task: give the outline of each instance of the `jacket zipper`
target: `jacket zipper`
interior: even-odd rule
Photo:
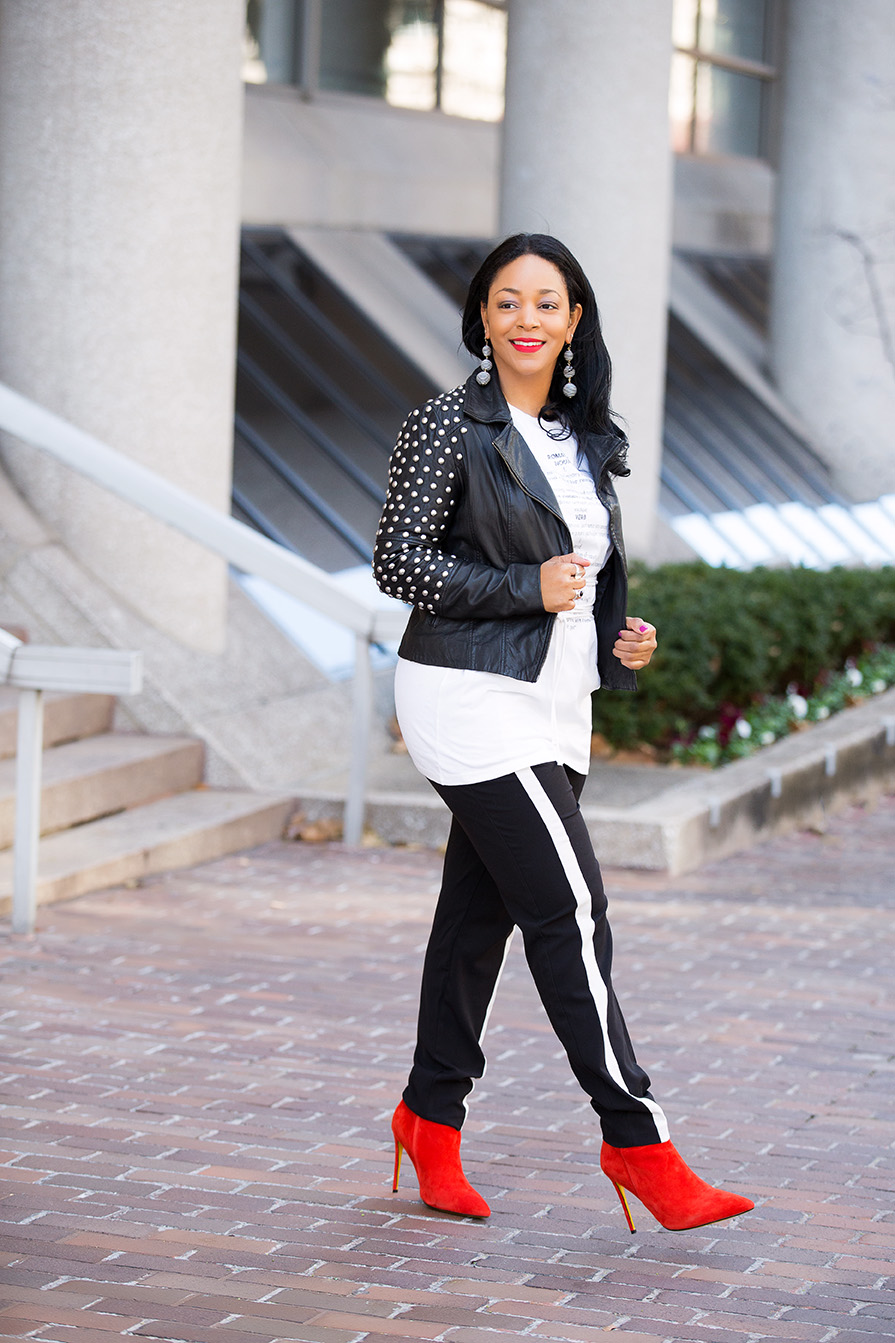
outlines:
[[[507,469],[513,477],[517,484],[528,497],[542,506],[561,523],[566,533],[570,548],[572,544],[571,534],[565,519],[543,500],[534,495],[524,484],[500,450],[497,441],[492,440],[492,445],[498,453]],[[594,487],[597,497],[606,509],[609,516],[608,528],[611,540],[616,550],[621,551],[617,535],[612,521],[613,509],[611,505],[602,495],[598,487]]]
[[[565,520],[551,507],[532,493],[521,480],[500,450],[496,441],[492,439],[492,445],[497,452],[509,472],[519,487],[530,499],[543,507],[560,522],[568,538],[568,542],[570,549],[572,542],[571,533]],[[551,617],[549,632],[536,668],[536,680],[542,670],[549,650],[550,640],[550,635],[556,619],[556,613],[550,612],[544,612]]]
[[[517,484],[528,497],[551,513],[560,523],[567,535],[570,547],[572,542],[571,535],[565,519],[543,500],[534,495],[521,480],[499,448],[497,441],[492,440],[492,445],[498,453],[507,469],[513,477]]]

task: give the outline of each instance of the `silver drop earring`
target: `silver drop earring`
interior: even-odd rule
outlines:
[[[575,371],[572,362],[573,356],[571,348],[571,344],[569,344],[564,354],[565,366],[563,370],[563,375],[566,380],[562,390],[564,395],[568,398],[573,398],[577,393],[577,388],[573,380]]]
[[[490,357],[492,351],[487,339],[482,348],[482,358],[479,370],[476,375],[476,380],[479,384],[484,386],[490,382],[492,365]]]

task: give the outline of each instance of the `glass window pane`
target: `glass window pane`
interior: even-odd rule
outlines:
[[[397,106],[430,109],[436,105],[436,74],[438,54],[438,34],[436,18],[436,0],[324,0],[322,8],[321,57],[319,82],[321,88],[382,98]]]
[[[693,150],[693,125],[696,67],[695,59],[676,51],[672,58],[669,98],[669,110],[672,150],[677,153],[687,153]]]
[[[766,60],[767,0],[701,0],[699,20],[699,46],[701,50],[758,61]]]
[[[763,102],[765,95],[764,81],[699,62],[697,76],[695,146],[696,152],[756,156],[762,155]]]
[[[246,15],[243,38],[242,78],[245,83],[265,83],[267,79],[266,67],[260,52],[260,30],[263,0],[247,0]]]
[[[390,28],[389,43],[384,59],[385,80],[383,94],[391,105],[427,110],[436,107],[437,94],[438,32],[434,0],[430,3],[421,2],[397,3],[393,1],[390,6]]]
[[[244,48],[243,79],[248,83],[295,83],[298,75],[299,47],[301,28],[301,0],[248,0],[246,15],[246,30]]]
[[[672,37],[674,46],[685,48],[692,48],[696,46],[697,24],[697,17],[699,6],[699,0],[674,0]]]
[[[506,13],[474,0],[446,0],[444,13],[441,106],[446,113],[483,120],[497,121],[503,116],[507,20]]]
[[[321,88],[378,97],[385,97],[387,83],[386,60],[395,27],[400,27],[404,11],[426,6],[395,3],[391,0],[323,0],[321,20],[321,47],[319,81]]]

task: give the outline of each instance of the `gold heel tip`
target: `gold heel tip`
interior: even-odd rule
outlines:
[[[636,1229],[624,1189],[613,1180],[614,1186],[619,1197],[628,1226],[632,1235],[636,1233]]]
[[[397,1194],[398,1190],[401,1164],[403,1155],[403,1145],[396,1141],[396,1151],[392,1192]]]

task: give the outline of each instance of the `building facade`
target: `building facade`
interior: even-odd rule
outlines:
[[[843,498],[857,500],[895,489],[895,246],[892,160],[895,147],[895,8],[882,0],[643,0],[635,7],[604,0],[322,0],[195,0],[189,5],[73,0],[61,10],[50,0],[0,0],[0,379],[225,509],[230,495],[239,225],[301,232],[323,259],[329,237],[343,235],[342,257],[397,234],[482,241],[518,228],[556,232],[580,255],[595,284],[615,365],[615,405],[628,424],[635,469],[624,500],[633,552],[648,558],[664,554],[661,492],[668,313],[710,301],[704,288],[675,298],[675,257],[731,258],[767,264],[771,277],[767,339],[751,336],[728,354],[807,436]],[[226,628],[225,576],[220,563],[8,441],[2,459],[20,489],[72,549],[156,625],[198,649],[221,648]],[[366,299],[398,342],[403,318],[379,294]],[[421,329],[407,354],[434,368]],[[735,347],[743,329],[731,319],[726,337]]]

